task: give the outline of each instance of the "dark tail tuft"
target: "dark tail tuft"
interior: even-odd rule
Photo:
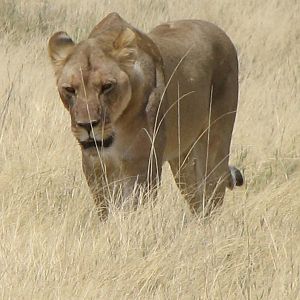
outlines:
[[[232,182],[232,188],[236,186],[242,186],[244,182],[243,176],[241,172],[237,168],[233,166],[229,166]]]

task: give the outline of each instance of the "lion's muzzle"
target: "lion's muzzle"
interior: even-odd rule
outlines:
[[[73,126],[72,129],[73,132],[83,149],[88,149],[93,147],[98,148],[106,148],[110,147],[113,143],[114,139],[114,135],[111,124],[107,124],[104,126],[101,125],[99,121],[92,121],[88,123],[81,123],[77,122],[77,126]]]

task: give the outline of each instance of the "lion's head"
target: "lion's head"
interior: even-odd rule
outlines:
[[[137,53],[136,36],[132,29],[126,28],[119,33],[109,46],[108,41],[103,45],[100,39],[90,38],[76,45],[69,36],[64,32],[58,32],[52,36],[49,42],[49,53],[56,72],[58,90],[64,106],[70,111],[72,130],[75,136],[84,149],[95,145],[95,143],[99,146],[108,147],[113,143],[114,133],[111,124],[117,121],[127,107],[132,96],[132,86],[130,77],[134,76],[133,72],[140,72],[135,65]]]

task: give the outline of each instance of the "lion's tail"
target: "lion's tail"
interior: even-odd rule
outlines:
[[[230,175],[230,179],[228,184],[228,188],[232,189],[236,186],[242,186],[244,182],[244,179],[242,174],[240,170],[233,166],[229,166]]]

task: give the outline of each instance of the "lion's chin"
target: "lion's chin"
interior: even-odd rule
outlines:
[[[108,148],[113,144],[114,138],[112,135],[107,138],[103,140],[99,140],[89,139],[85,141],[81,141],[79,142],[82,148],[86,150],[86,149],[95,148]]]

